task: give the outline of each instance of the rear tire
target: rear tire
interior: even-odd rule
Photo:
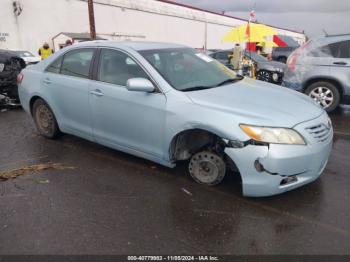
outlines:
[[[50,139],[54,139],[58,137],[61,133],[58,126],[55,116],[51,109],[46,102],[41,99],[37,99],[34,103],[32,113],[33,111],[33,118],[37,128],[38,132],[43,136]]]
[[[336,86],[333,84],[329,82],[325,81],[320,81],[314,83],[310,85],[305,89],[305,93],[310,97],[313,99],[323,107],[327,112],[331,112],[333,111],[339,106],[340,102],[340,93]]]

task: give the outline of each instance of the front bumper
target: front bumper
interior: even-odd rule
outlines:
[[[294,127],[299,132],[303,135],[308,145],[286,145],[270,144],[269,146],[259,145],[251,145],[241,148],[226,148],[225,153],[234,161],[240,172],[242,180],[243,195],[255,197],[269,196],[279,194],[299,187],[309,183],[317,179],[322,173],[326,166],[331,151],[332,145],[333,130],[331,128],[327,137],[324,141],[320,142],[311,135],[307,133],[305,129],[316,124],[323,123],[328,119],[327,113],[314,120],[305,122]],[[259,172],[256,167],[256,163],[260,163],[264,167],[264,171]],[[285,183],[287,177],[294,178]]]

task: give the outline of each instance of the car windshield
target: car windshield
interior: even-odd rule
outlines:
[[[255,61],[258,62],[268,62],[267,58],[264,57],[254,52],[246,52],[245,55],[246,57],[250,58]]]
[[[34,55],[28,51],[15,51],[16,54],[21,57],[34,57]]]
[[[140,51],[141,55],[156,69],[171,86],[180,91],[191,91],[212,88],[231,83],[242,79],[242,77],[237,75],[237,74],[212,58],[191,48],[176,48],[172,49],[161,49]]]

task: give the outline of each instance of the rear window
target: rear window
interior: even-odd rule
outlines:
[[[350,58],[350,40],[346,41],[344,41],[336,43],[334,43],[329,45],[329,48],[333,57],[338,58]]]
[[[75,50],[71,51],[64,55],[64,56],[61,68],[61,74],[71,76],[79,77],[84,78],[88,78],[89,74],[90,66],[94,52],[94,49],[81,49],[79,50]]]
[[[346,41],[343,41],[335,43],[333,43],[321,46],[311,50],[308,54],[314,57],[324,57],[343,58],[350,58],[350,40]]]
[[[316,57],[331,57],[333,56],[330,48],[328,45],[324,45],[326,46],[322,46],[314,49],[309,52],[309,56]]]
[[[46,70],[47,72],[59,74],[60,72],[62,61],[62,57],[60,57],[57,59],[46,68]]]

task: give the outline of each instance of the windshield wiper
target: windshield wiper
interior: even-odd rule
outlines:
[[[237,78],[234,78],[228,79],[216,85],[216,87],[224,85],[229,83],[233,83],[241,80],[245,77],[241,76],[237,76]]]
[[[194,91],[208,89],[221,86],[229,83],[233,83],[237,81],[241,80],[245,77],[241,76],[237,76],[236,78],[231,78],[219,83],[219,84],[211,86],[199,86],[191,87],[181,90],[185,92],[190,91]]]
[[[213,86],[194,86],[196,87],[192,87],[181,90],[182,91],[186,92],[189,91],[194,91],[208,89],[215,87]]]

